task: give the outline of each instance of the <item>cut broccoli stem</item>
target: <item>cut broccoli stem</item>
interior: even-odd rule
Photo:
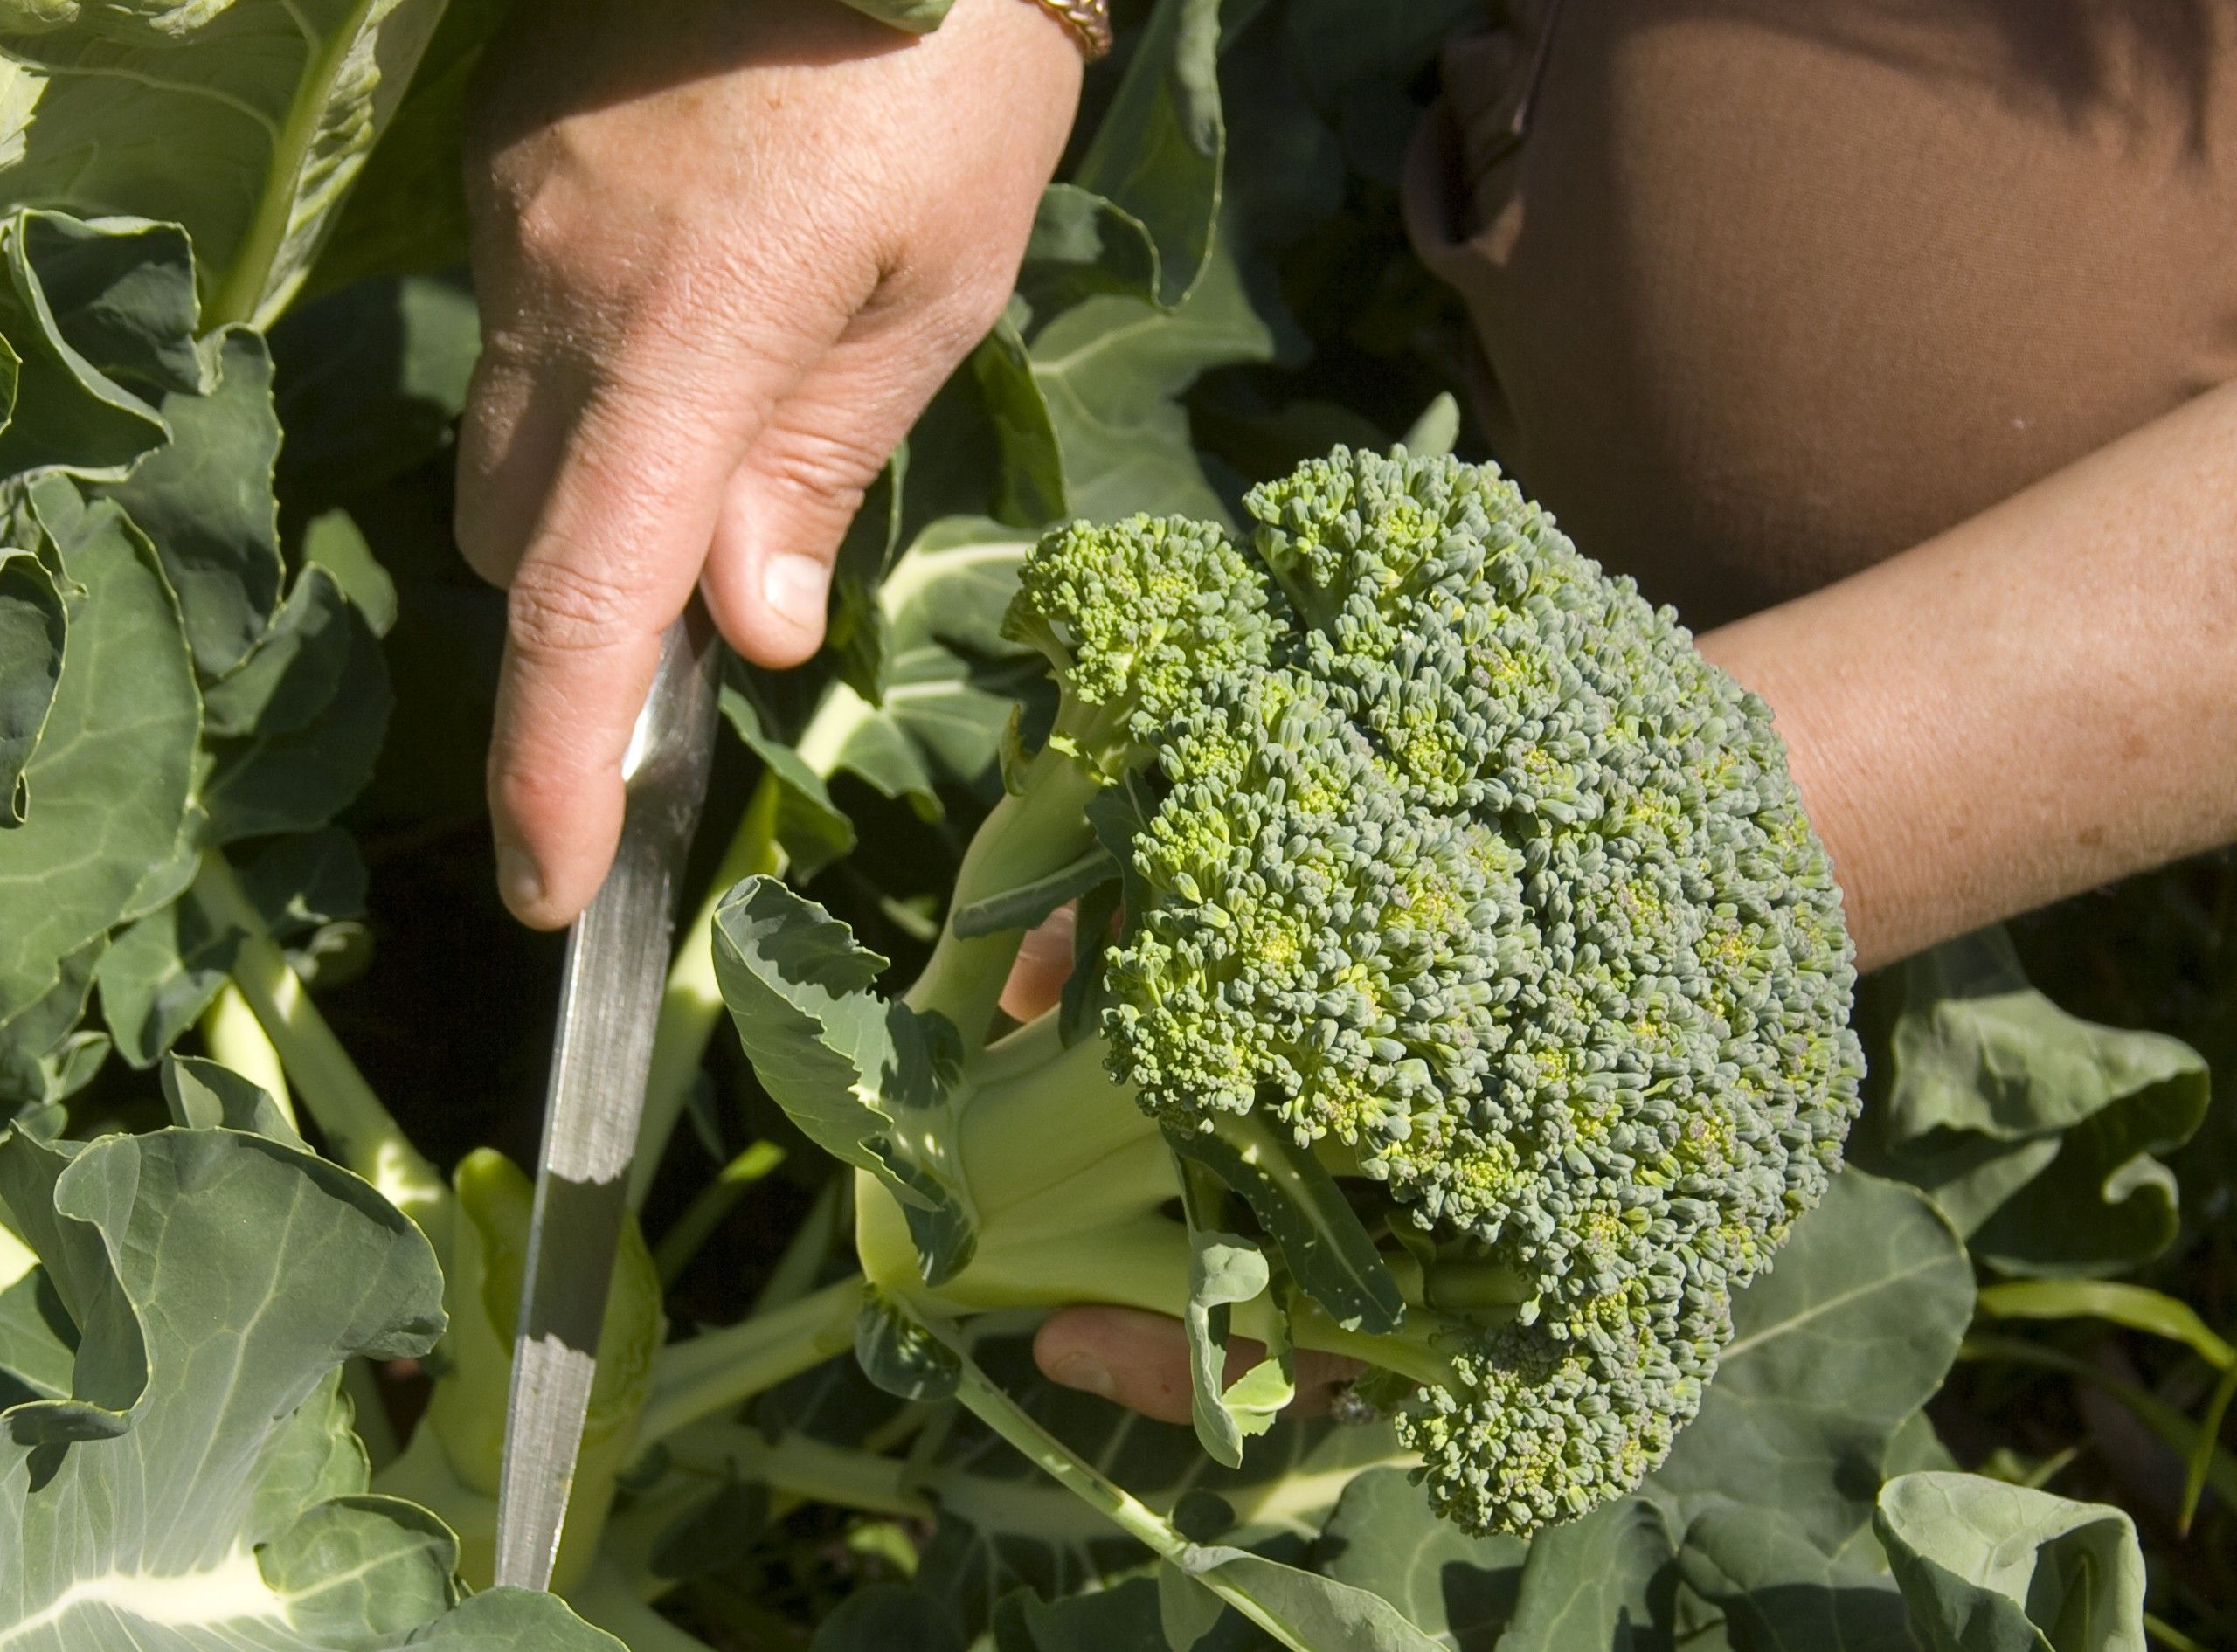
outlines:
[[[775,837],[782,788],[772,773],[764,773],[691,920],[678,938],[661,1003],[629,1188],[630,1207],[641,1208],[660,1166],[668,1140],[683,1111],[715,1028],[724,1012],[714,971],[712,937],[715,911],[731,888],[749,875],[781,874],[785,855]]]
[[[821,1289],[786,1306],[665,1347],[659,1352],[637,1435],[641,1444],[652,1443],[700,1419],[718,1414],[850,1348],[864,1288],[861,1277],[848,1277]]]
[[[954,934],[952,913],[1055,874],[1077,861],[1095,842],[1084,812],[1103,783],[1085,764],[1052,745],[1045,747],[1026,764],[1015,790],[1002,798],[973,837],[957,874],[950,909],[930,960],[905,999],[913,1010],[943,1015],[960,1033],[966,1051],[983,1045],[1023,933],[1014,930],[964,940]]]
[[[317,1009],[220,851],[205,851],[191,893],[215,925],[243,933],[231,976],[280,1058],[284,1069],[337,1161],[363,1177],[422,1228],[440,1255],[446,1254],[454,1195],[442,1175],[418,1150],[382,1103]]]

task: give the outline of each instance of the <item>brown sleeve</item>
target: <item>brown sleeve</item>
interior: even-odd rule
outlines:
[[[1448,48],[1444,99],[1416,142],[1408,176],[1408,220],[1421,255],[1465,297],[1481,349],[1479,405],[1498,455],[1594,555],[1704,626],[1818,586],[1929,537],[2237,374],[2237,0],[1960,0],[1904,6],[1842,0],[1509,0],[1503,21]]]

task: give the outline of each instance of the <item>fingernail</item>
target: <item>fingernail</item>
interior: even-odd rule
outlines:
[[[762,578],[762,596],[768,607],[786,622],[804,632],[817,632],[822,629],[828,597],[829,573],[827,565],[812,556],[786,552],[772,556],[765,564]]]
[[[544,883],[533,861],[524,851],[511,846],[502,846],[497,852],[497,872],[501,893],[509,907],[517,913],[531,910],[542,902],[545,892]]]
[[[1049,1368],[1047,1374],[1056,1383],[1108,1400],[1115,1394],[1116,1385],[1112,1373],[1098,1358],[1084,1351],[1075,1351],[1059,1357]]]

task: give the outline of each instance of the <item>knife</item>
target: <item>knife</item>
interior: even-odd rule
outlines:
[[[541,1591],[551,1577],[581,1443],[644,1096],[661,987],[668,965],[675,892],[705,793],[712,749],[722,648],[696,598],[664,636],[660,665],[622,764],[627,805],[614,861],[603,885],[568,935],[508,1406],[497,1510],[495,1582]]]

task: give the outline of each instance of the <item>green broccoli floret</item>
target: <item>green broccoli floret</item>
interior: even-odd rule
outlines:
[[[867,1273],[890,1295],[929,1317],[1097,1299],[1180,1313],[1189,1303],[1190,1230],[1173,1210],[1184,1184],[1219,1188],[1218,1227],[1249,1234],[1278,1263],[1235,1330],[1362,1358],[1361,1397],[1391,1412],[1437,1509],[1472,1529],[1529,1531],[1635,1486],[1694,1412],[1731,1330],[1730,1304],[1837,1168],[1862,1064],[1847,1023],[1855,971],[1828,861],[1802,812],[1766,707],[1701,659],[1674,616],[1599,570],[1492,467],[1340,451],[1249,495],[1249,547],[1208,526],[1146,520],[1056,532],[1028,562],[1010,628],[1050,657],[1062,695],[1054,730],[966,857],[950,931],[897,1012],[954,1027],[963,1051],[936,1102],[888,1111],[929,1139],[971,1242],[960,1266],[923,1255],[923,1177],[867,1165],[858,1241]],[[1108,948],[1085,947],[1076,1009],[987,1042],[994,996],[1035,902],[1016,904],[1002,933],[955,934],[1009,889],[1074,894],[1099,876],[1121,878],[1123,923]]]

